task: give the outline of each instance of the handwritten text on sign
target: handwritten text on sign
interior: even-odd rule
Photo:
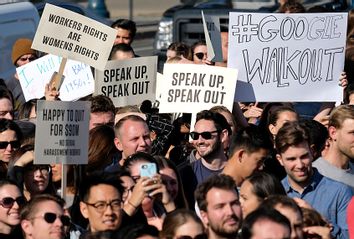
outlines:
[[[223,105],[232,111],[232,107],[237,77],[237,71],[238,70],[212,66],[188,64],[165,64],[163,79],[159,84],[161,96],[160,101],[160,113],[167,113],[175,112],[196,113],[203,109],[208,109],[216,105]]]
[[[35,154],[36,163],[42,163],[46,164],[51,163],[58,163],[62,162],[68,164],[87,164],[88,148],[88,131],[90,108],[90,103],[81,101],[73,102],[49,101],[38,101],[37,108],[37,118]]]
[[[104,95],[111,98],[116,107],[142,103],[145,100],[155,100],[155,90],[157,66],[157,57],[138,57],[140,58],[135,58],[118,61],[109,61],[104,72],[96,70],[96,78],[95,93]]]
[[[40,98],[44,96],[45,85],[50,81],[54,71],[58,71],[62,57],[60,57],[48,54],[47,55],[20,67],[16,69],[26,101],[36,98]],[[61,88],[60,89],[60,99],[64,101],[70,101],[75,100],[93,93],[94,89],[94,80],[90,66],[78,61],[68,60],[64,72],[65,79]]]
[[[34,40],[32,46],[32,48],[45,52],[71,59],[77,60],[99,69],[103,70],[107,62],[116,34],[116,30],[110,27],[74,12],[52,5],[47,3],[43,12]]]
[[[338,85],[338,80],[344,65],[344,56],[346,36],[347,13],[301,14],[254,14],[230,13],[229,38],[229,49],[228,66],[239,69],[239,80],[243,82],[238,83],[238,88],[236,92],[236,100],[241,101],[335,101],[341,98],[340,89]]]

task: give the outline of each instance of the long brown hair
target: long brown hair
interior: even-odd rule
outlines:
[[[115,136],[114,131],[112,127],[107,125],[100,125],[90,130],[89,135],[89,142],[88,163],[86,166],[86,173],[90,173],[97,170],[102,170],[106,167],[111,164],[115,155],[119,152],[114,144],[114,140]]]

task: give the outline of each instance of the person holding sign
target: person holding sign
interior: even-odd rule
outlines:
[[[110,54],[110,60],[121,60],[133,58],[135,57],[135,54],[133,49],[131,46],[124,43],[120,43],[118,44],[113,46],[113,47]]]
[[[205,41],[199,41],[195,43],[194,43],[191,48],[192,52],[192,57],[193,61],[195,64],[199,64],[214,65],[215,63],[208,60],[207,59],[207,46]]]
[[[19,38],[14,44],[12,48],[12,61],[16,68],[25,65],[30,62],[36,60],[38,57],[37,52],[33,49],[31,48],[32,42],[32,40],[25,38]],[[17,110],[19,106],[26,102],[23,94],[22,90],[17,73],[13,77],[7,80],[7,86],[8,88],[12,93],[16,102],[15,103],[15,107]]]
[[[126,19],[119,19],[112,23],[111,27],[117,30],[117,33],[116,38],[114,42],[114,46],[115,45],[122,43],[126,44],[130,46],[134,39],[136,32],[136,23],[133,21]]]
[[[113,103],[111,99],[103,95],[98,95],[90,98],[91,104],[91,109],[89,127],[90,130],[95,127],[99,125],[109,125],[113,126],[114,122],[115,108]]]
[[[6,178],[9,163],[11,158],[11,154],[16,150],[20,148],[21,143],[23,135],[21,130],[17,124],[11,120],[5,119],[0,119],[0,174],[1,178]]]
[[[196,64],[206,64],[207,54],[207,47],[205,41],[199,41],[195,43],[194,43],[191,48],[192,49],[193,57],[193,62]]]
[[[25,197],[29,200],[34,196],[40,194],[48,193],[49,194],[55,195],[56,191],[54,185],[52,181],[52,176],[50,164],[36,165],[33,164],[34,158],[34,144],[28,144],[23,146],[18,150],[14,156],[14,162],[13,166],[9,170],[8,177],[16,182],[23,187]]]

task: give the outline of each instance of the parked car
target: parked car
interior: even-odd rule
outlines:
[[[85,16],[102,23],[109,26],[114,22],[108,18],[104,18],[98,15],[94,12],[91,10],[77,3],[73,2],[67,2],[48,0],[50,1],[44,1],[36,3],[35,2],[35,7],[36,7],[40,16],[41,16],[44,9],[46,3],[49,3],[56,6],[67,9]]]

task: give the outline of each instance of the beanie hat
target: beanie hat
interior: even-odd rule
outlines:
[[[18,39],[14,44],[12,50],[12,61],[15,66],[17,61],[21,56],[28,54],[36,54],[36,51],[32,49],[31,48],[32,42],[30,39],[20,38],[22,39]]]

